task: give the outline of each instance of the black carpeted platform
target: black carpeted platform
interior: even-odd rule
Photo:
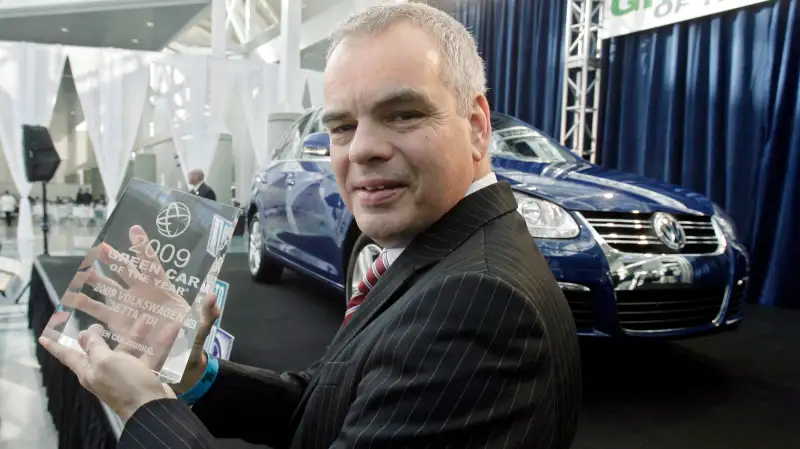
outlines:
[[[751,307],[745,323],[737,332],[668,344],[623,344],[608,342],[588,341],[583,344],[586,389],[584,411],[574,449],[790,449],[800,447],[800,428],[797,417],[800,410],[800,312]],[[250,281],[244,255],[234,254],[228,257],[221,278],[232,285],[221,326],[236,336],[232,357],[235,361],[282,370],[303,369],[321,355],[338,326],[344,311],[342,295],[288,271],[280,286],[257,285]],[[48,277],[60,295],[78,264],[79,258],[52,258],[41,260]],[[224,441],[219,446],[226,449],[255,447],[240,442]]]

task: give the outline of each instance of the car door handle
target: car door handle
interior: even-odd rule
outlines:
[[[295,185],[295,175],[292,173],[288,173],[286,179],[286,184],[287,186],[291,186]]]

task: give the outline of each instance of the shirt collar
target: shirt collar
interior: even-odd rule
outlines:
[[[466,191],[465,196],[466,197],[488,186],[498,182],[496,176],[492,171],[489,174],[472,183]],[[385,250],[387,254],[388,264],[390,265],[398,258],[405,248],[401,247],[402,248],[390,248]]]

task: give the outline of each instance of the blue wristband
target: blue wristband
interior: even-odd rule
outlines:
[[[200,380],[188,391],[178,396],[179,399],[190,405],[195,403],[203,397],[212,385],[216,378],[219,371],[219,362],[217,358],[206,353],[207,361],[207,366]]]

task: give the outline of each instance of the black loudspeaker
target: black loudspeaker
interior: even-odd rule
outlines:
[[[61,162],[60,157],[54,145],[48,129],[42,126],[27,125],[23,125],[23,146],[26,175],[29,182],[49,182],[53,177]]]

